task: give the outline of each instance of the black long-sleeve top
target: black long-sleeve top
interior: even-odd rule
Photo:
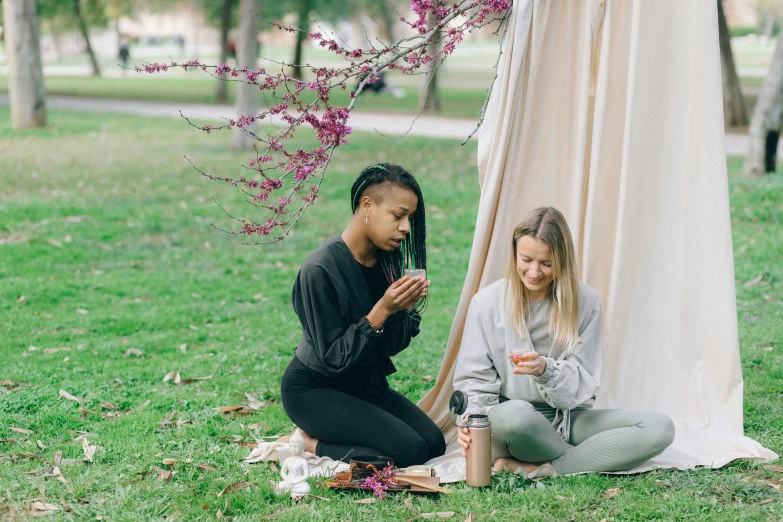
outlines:
[[[389,387],[385,377],[396,371],[390,357],[402,351],[419,332],[420,315],[404,310],[390,316],[384,324],[382,334],[377,335],[364,318],[371,310],[379,298],[378,293],[387,289],[389,285],[379,267],[372,269],[363,268],[354,258],[345,242],[337,235],[328,240],[306,258],[299,271],[292,292],[293,306],[302,326],[302,337],[296,349],[296,356],[305,366],[318,373],[340,378],[368,380],[368,387]]]

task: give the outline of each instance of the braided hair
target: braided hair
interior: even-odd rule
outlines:
[[[426,269],[426,229],[424,200],[418,183],[410,173],[400,166],[387,163],[381,163],[365,168],[353,184],[351,191],[351,199],[352,213],[356,212],[362,197],[372,187],[377,187],[387,182],[409,190],[417,196],[418,202],[416,210],[410,218],[411,231],[406,236],[399,249],[389,252],[380,250],[379,260],[386,278],[390,284],[402,277],[404,269],[409,268]],[[426,306],[426,297],[415,306],[415,311],[422,311]]]

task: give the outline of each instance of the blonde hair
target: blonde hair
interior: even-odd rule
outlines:
[[[555,343],[567,346],[569,353],[578,343],[578,315],[579,287],[574,246],[569,227],[563,215],[553,207],[542,207],[529,212],[514,230],[505,297],[506,312],[511,315],[515,329],[520,337],[524,337],[526,319],[529,315],[530,305],[530,295],[517,272],[517,244],[520,238],[529,236],[548,245],[552,257],[553,279],[548,293],[553,299],[549,324],[550,337]]]

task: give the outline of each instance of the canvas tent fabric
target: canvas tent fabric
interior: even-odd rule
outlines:
[[[719,467],[737,458],[773,459],[778,456],[743,434],[743,384],[739,357],[732,242],[725,157],[717,10],[715,1],[645,0],[515,0],[509,20],[497,76],[478,142],[478,166],[481,195],[468,271],[441,368],[432,390],[418,403],[443,430],[450,447],[446,455],[431,462],[444,482],[464,479],[464,463],[448,413],[454,370],[469,302],[478,290],[507,275],[513,228],[530,209],[552,205],[564,213],[575,237],[581,279],[598,290],[602,298],[606,335],[604,363],[596,407],[652,410],[667,413],[676,424],[676,440],[664,453],[633,472],[658,467],[688,469],[698,466]]]

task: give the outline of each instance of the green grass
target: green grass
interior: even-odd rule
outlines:
[[[355,174],[372,161],[403,161],[420,179],[428,207],[431,299],[421,336],[397,360],[390,384],[416,401],[426,392],[438,370],[465,275],[478,202],[474,143],[462,148],[450,140],[407,139],[395,141],[360,133],[336,154],[318,204],[284,243],[266,248],[235,244],[211,225],[230,228],[232,223],[209,198],[214,197],[233,214],[252,217],[251,210],[234,188],[206,182],[182,159],[184,154],[207,172],[236,173],[248,155],[226,151],[224,135],[205,136],[174,120],[50,111],[48,129],[12,133],[6,108],[0,111],[0,378],[29,383],[0,397],[0,520],[28,520],[31,502],[39,499],[69,510],[48,515],[49,520],[95,520],[98,515],[116,520],[214,520],[218,511],[231,520],[256,520],[273,513],[278,521],[407,519],[418,513],[455,512],[449,520],[460,522],[471,512],[487,520],[779,520],[783,515],[783,498],[770,484],[781,485],[781,475],[758,464],[739,462],[720,470],[662,471],[631,477],[588,475],[553,479],[536,488],[508,474],[497,475],[489,489],[480,491],[456,484],[454,496],[414,497],[396,495],[376,504],[355,504],[369,494],[333,492],[314,479],[312,492],[330,501],[309,498],[296,505],[288,497],[274,498],[270,483],[279,476],[265,464],[241,464],[249,449],[223,439],[274,436],[292,429],[280,403],[279,380],[298,340],[298,322],[290,307],[290,290],[300,261],[323,240],[342,229],[348,217],[346,197]],[[779,175],[749,180],[737,178],[738,161],[731,160],[731,188],[742,362],[745,379],[745,424],[747,433],[778,453],[782,452],[783,382],[782,240],[783,184]],[[232,417],[214,412],[215,407],[244,404],[246,392],[271,404],[250,416]],[[184,379],[212,376],[185,387],[162,382],[165,374],[176,369]],[[81,431],[98,450],[93,463],[82,462]],[[62,451],[61,471],[68,485],[49,475],[57,451]],[[86,412],[80,415],[78,403],[57,396],[60,389],[83,399]],[[250,487],[218,497],[223,487],[246,480]],[[151,466],[177,471],[169,483],[159,479]],[[193,422],[166,428],[159,424],[168,417]],[[33,430],[32,435],[13,432],[11,427]],[[198,462],[218,469],[210,472],[195,466]],[[164,457],[180,461],[173,465],[161,464]],[[754,287],[743,284],[763,275]]]
[[[208,77],[199,71],[191,77],[183,78],[168,78],[164,75],[159,75],[153,78],[133,72],[128,72],[125,78],[108,77],[48,76],[45,80],[46,94],[133,100],[170,102],[175,103],[195,103],[214,104],[216,95],[216,80]],[[482,88],[459,89],[455,88],[443,88],[440,93],[442,106],[441,116],[472,118],[476,119],[485,99],[487,89],[491,80],[491,76]],[[418,113],[418,87],[414,85],[404,86],[405,95],[399,99],[389,95],[377,96],[370,93],[364,95],[357,101],[356,110],[364,112],[395,113]],[[351,102],[348,93],[343,91],[332,93],[331,103],[340,106],[346,106]],[[229,82],[227,93],[230,104],[234,101],[237,83]],[[0,76],[0,92],[7,92],[8,82],[7,76]],[[458,78],[466,74],[456,70],[452,75]]]

